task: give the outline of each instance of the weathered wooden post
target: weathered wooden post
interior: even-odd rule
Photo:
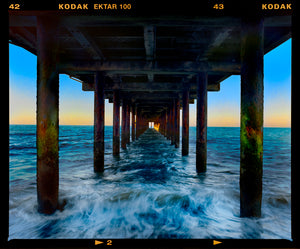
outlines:
[[[127,125],[126,127],[127,115],[127,102],[124,98],[123,100],[122,107],[122,116],[121,133],[121,147],[124,149],[126,149],[127,140],[126,135],[126,129]]]
[[[176,98],[174,102],[175,109],[174,120],[174,140],[175,148],[179,148],[180,136],[179,127],[180,129],[180,117],[179,119],[180,113],[180,105],[179,98]]]
[[[132,105],[132,120],[131,124],[132,122],[132,126],[131,129],[132,127],[131,135],[132,141],[135,141],[136,135],[136,124],[135,122],[136,110],[134,102]]]
[[[167,112],[168,111],[164,110],[162,118],[163,126],[163,134],[165,138],[167,135]]]
[[[58,205],[59,181],[59,146],[58,142],[59,134],[59,76],[57,68],[58,56],[58,48],[57,39],[58,23],[55,19],[50,21],[48,17],[44,16],[38,16],[37,19],[37,115],[36,119],[37,123],[37,137],[36,141],[37,149],[37,191],[38,209],[40,213],[51,214],[56,210]]]
[[[241,123],[240,136],[241,148],[240,163],[240,213],[241,217],[261,217],[262,184],[263,164],[263,90],[264,92],[263,79],[264,33],[263,18],[255,17],[257,18],[244,18],[242,25],[241,70]]]
[[[119,155],[120,151],[120,95],[119,90],[114,90],[113,101],[113,155]]]
[[[126,130],[125,128],[126,132],[126,143],[129,144],[130,142],[130,103],[131,102],[127,101],[126,108]]]
[[[207,153],[207,82],[207,74],[206,72],[202,72],[197,75],[197,126],[196,130],[197,135],[196,140],[196,169],[198,173],[204,172],[206,171]]]
[[[136,140],[139,138],[140,134],[140,121],[141,123],[140,116],[140,110],[136,105]]]
[[[182,103],[183,101],[182,120],[182,156],[188,155],[189,153],[189,91],[187,87],[183,92]]]
[[[167,133],[167,139],[169,140],[171,136],[170,132],[171,128],[171,122],[170,124],[171,114],[170,107],[168,107],[167,112],[167,122],[166,127],[167,125],[167,130],[166,135]]]
[[[97,172],[103,172],[104,170],[104,132],[105,112],[104,114],[105,109],[104,88],[104,76],[102,73],[98,72],[95,75],[95,80],[94,103],[94,171]]]
[[[171,133],[170,131],[171,137],[170,135],[171,141],[171,145],[174,145],[175,143],[175,127],[174,123],[175,117],[175,105],[174,100],[172,100],[171,107],[171,121],[170,119],[171,124],[170,128],[172,129],[170,129]]]

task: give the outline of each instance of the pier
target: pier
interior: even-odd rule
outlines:
[[[221,82],[232,75],[241,75],[241,113],[240,134],[241,138],[240,177],[240,213],[242,217],[261,217],[263,154],[263,56],[291,37],[291,16],[243,17],[200,17],[194,18],[175,16],[164,17],[86,16],[77,16],[53,12],[31,11],[11,11],[9,18],[9,38],[11,43],[24,48],[37,56],[37,192],[39,212],[52,214],[58,208],[59,187],[58,135],[59,119],[59,74],[66,74],[80,82],[84,91],[94,91],[94,172],[105,171],[104,142],[105,98],[113,105],[113,155],[119,155],[121,148],[126,149],[129,143],[138,139],[148,127],[149,122],[154,122],[154,128],[166,137],[175,148],[179,148],[180,126],[182,126],[182,156],[189,156],[189,105],[197,101],[196,163],[195,170],[199,173],[206,172],[207,150],[207,91],[220,91]],[[182,124],[179,123],[182,107]]]

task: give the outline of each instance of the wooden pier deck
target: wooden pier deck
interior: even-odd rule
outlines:
[[[130,122],[132,127],[132,140],[138,139],[150,122],[155,122],[155,126],[177,147],[179,147],[179,114],[182,107],[182,156],[189,155],[189,104],[197,100],[197,125],[196,170],[203,173],[206,169],[207,91],[219,91],[221,82],[232,75],[241,75],[241,216],[260,216],[262,187],[263,69],[263,55],[270,51],[291,37],[291,16],[249,17],[245,18],[224,16],[216,17],[197,17],[165,16],[157,17],[96,16],[64,14],[55,12],[29,11],[11,11],[9,18],[9,35],[10,43],[23,47],[37,56],[38,63],[37,84],[37,175],[39,211],[51,214],[58,206],[58,109],[58,98],[59,74],[67,74],[81,82],[83,91],[95,91],[95,114],[94,169],[98,172],[104,170],[104,100],[107,99],[114,104],[113,123],[114,127],[113,140],[113,154],[118,155],[121,147],[125,149],[130,140]],[[120,124],[120,106],[122,106],[122,124]]]

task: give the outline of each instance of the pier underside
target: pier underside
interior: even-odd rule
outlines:
[[[271,16],[263,18],[215,17],[144,17],[78,16],[50,13],[20,11],[11,13],[9,20],[9,35],[10,43],[23,47],[37,56],[38,64],[37,91],[37,144],[38,194],[39,210],[44,213],[51,213],[57,208],[58,194],[58,74],[66,74],[82,83],[82,90],[95,92],[94,121],[94,170],[99,173],[105,169],[104,152],[104,100],[107,99],[114,104],[113,119],[113,155],[119,155],[121,146],[125,150],[130,141],[137,139],[148,127],[148,122],[154,122],[159,131],[177,148],[179,147],[179,127],[182,126],[182,156],[189,155],[189,104],[197,101],[196,171],[200,173],[206,171],[207,145],[207,91],[219,91],[221,82],[232,75],[241,75],[241,176],[240,180],[241,194],[241,216],[260,216],[262,187],[263,91],[263,55],[270,51],[291,37],[291,16]],[[182,124],[179,123],[180,108],[183,108]],[[123,117],[120,124],[120,113]]]

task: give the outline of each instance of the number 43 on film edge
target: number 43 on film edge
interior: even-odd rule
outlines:
[[[217,3],[213,5],[213,8],[219,10],[223,10],[224,8],[224,4],[222,3]]]

